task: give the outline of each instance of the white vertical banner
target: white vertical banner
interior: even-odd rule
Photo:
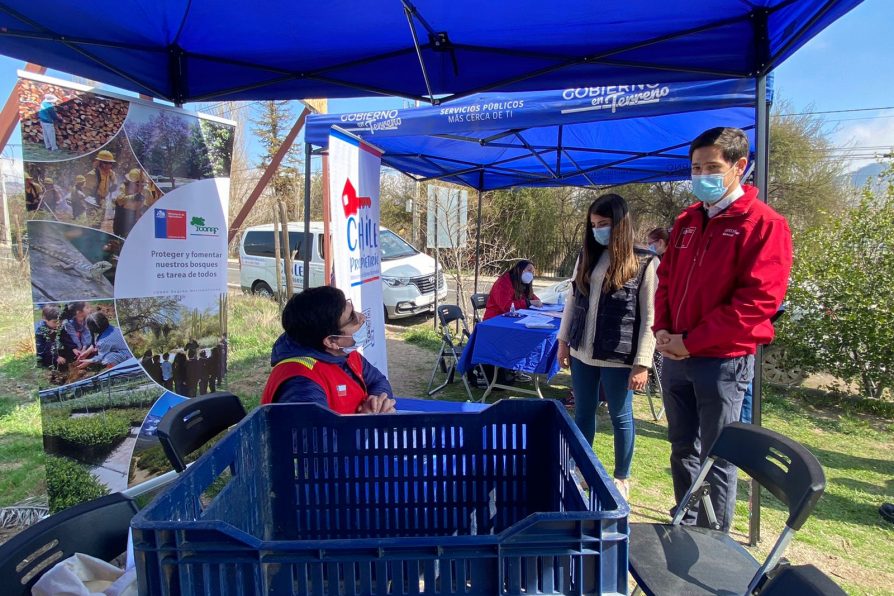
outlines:
[[[364,356],[383,373],[387,375],[387,356],[381,274],[381,253],[379,239],[380,217],[379,195],[381,159],[382,151],[337,127],[332,127],[329,139],[329,185],[332,249],[335,286],[343,290],[356,309],[366,315],[368,335],[366,345],[362,350]]]

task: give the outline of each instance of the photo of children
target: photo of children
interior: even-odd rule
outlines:
[[[235,128],[230,125],[172,110],[161,109],[156,105],[135,104],[131,108],[124,126],[132,151],[144,169],[164,193],[193,181],[208,178],[229,176]]]
[[[37,365],[47,373],[41,380],[41,386],[66,385],[89,378],[129,360],[132,356],[115,322],[114,308],[111,300],[89,301],[79,301],[38,305],[35,311],[35,341],[37,348]]]
[[[147,413],[157,400],[160,392],[156,385],[148,379],[135,359],[130,359],[89,379],[84,379],[62,387],[47,389],[39,392],[44,433],[44,446],[48,455],[47,468],[47,481],[51,501],[65,503],[70,498],[82,496],[86,486],[97,496],[127,488],[131,458]],[[67,491],[74,491],[77,495],[68,495]]]
[[[41,220],[27,221],[27,240],[31,271],[32,296],[35,303],[56,302],[79,299],[83,300],[112,298],[115,273],[122,242],[119,238],[91,228]]]
[[[125,134],[114,138],[102,149],[91,155],[72,160],[55,162],[25,162],[26,194],[26,206],[31,219],[44,219],[75,223],[113,233],[123,238],[127,236],[140,216],[163,195],[161,191],[141,168],[129,147]]]
[[[149,376],[165,389],[184,397],[193,397],[220,390],[225,379],[227,351],[226,332],[227,294],[206,292],[176,296],[118,299],[116,303],[123,336],[131,351],[140,358],[140,364]]]
[[[119,132],[127,116],[129,102],[101,96],[82,90],[29,78],[22,78],[19,87],[20,96],[19,109],[23,144],[22,151],[24,161],[50,161],[67,160],[93,152],[102,147]]]

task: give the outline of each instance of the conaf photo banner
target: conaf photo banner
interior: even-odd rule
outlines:
[[[123,489],[170,469],[154,432],[160,419],[169,408],[188,398],[216,391],[226,383],[227,339],[227,216],[234,123],[35,74],[20,72],[20,113],[28,242],[45,450],[51,503],[60,506]]]

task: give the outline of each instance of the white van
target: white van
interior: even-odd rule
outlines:
[[[421,253],[395,233],[383,227],[379,229],[382,259],[383,301],[387,318],[402,318],[434,309],[435,263],[431,257]],[[243,291],[273,297],[273,289],[276,285],[276,272],[274,266],[274,241],[272,224],[250,227],[243,233],[240,245],[240,284]],[[322,285],[324,281],[323,238],[323,226],[321,222],[311,222],[310,288]],[[304,223],[292,221],[289,225],[289,241],[293,258],[292,277],[295,290],[300,291],[303,286],[303,273]],[[443,272],[439,271],[438,287],[438,302],[443,301],[447,295],[446,281]]]

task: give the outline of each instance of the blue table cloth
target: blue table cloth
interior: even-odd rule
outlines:
[[[489,364],[512,370],[533,374],[544,374],[550,380],[559,370],[557,337],[560,319],[555,318],[551,329],[529,328],[518,322],[523,319],[501,316],[497,316],[477,324],[462,353],[458,367],[458,371],[463,374],[477,364]]]

